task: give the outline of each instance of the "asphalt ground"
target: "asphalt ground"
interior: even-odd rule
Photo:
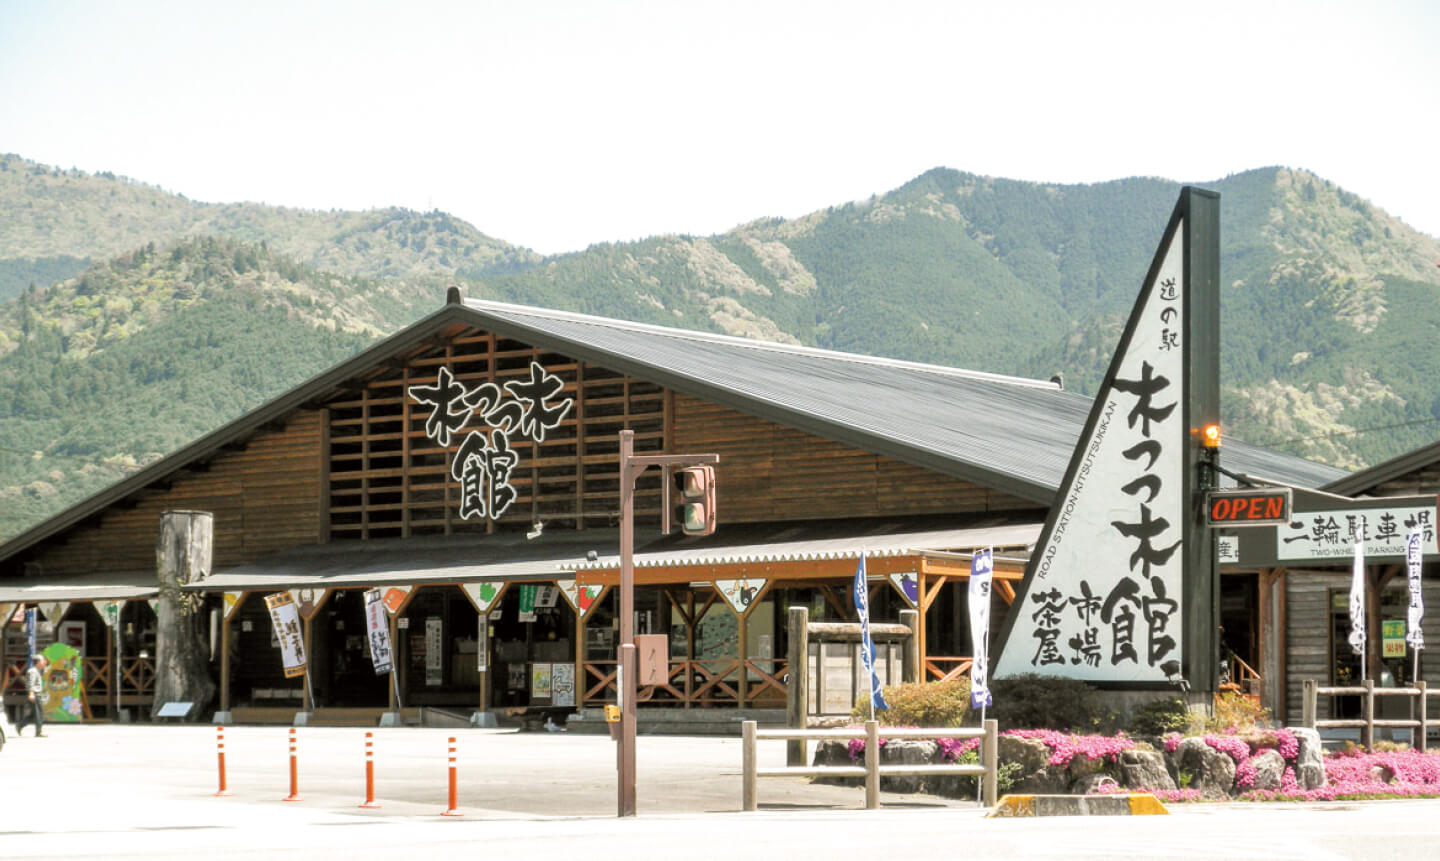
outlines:
[[[607,737],[469,729],[455,731],[405,728],[375,730],[377,810],[364,810],[364,729],[300,728],[298,802],[281,801],[289,794],[287,728],[230,727],[226,730],[228,797],[217,797],[215,728],[206,726],[61,725],[47,727],[48,738],[12,737],[0,754],[0,857],[265,857],[346,858],[416,857],[573,858],[956,858],[1243,858],[1294,859],[1434,857],[1440,841],[1440,800],[1302,805],[1213,804],[1172,806],[1172,816],[988,819],[973,803],[882,793],[883,810],[863,810],[863,791],[787,778],[760,780],[760,812],[740,813],[739,739],[642,736],[638,748],[638,817],[617,820],[614,745]],[[447,818],[447,737],[458,738],[458,817]],[[783,765],[784,742],[760,742],[761,766]]]

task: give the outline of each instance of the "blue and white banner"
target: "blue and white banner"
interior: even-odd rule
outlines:
[[[875,669],[875,659],[874,646],[869,627],[869,618],[867,580],[865,559],[861,555],[855,577],[853,589],[854,604],[860,619],[862,634],[861,648],[864,665],[869,677],[872,709],[888,709],[888,705],[883,697],[880,682]]]
[[[36,652],[36,643],[37,609],[33,607],[25,609],[25,630],[27,642],[27,667],[34,663]]]
[[[981,708],[994,704],[988,684],[988,648],[991,584],[993,572],[993,548],[988,548],[984,551],[976,553],[972,559],[969,583],[968,602],[972,644],[971,686],[970,693],[972,708]]]
[[[1418,650],[1424,648],[1424,638],[1422,624],[1424,613],[1424,604],[1421,575],[1423,556],[1421,527],[1415,526],[1408,535],[1406,556],[1407,560],[1409,594],[1407,644]]]
[[[1364,678],[1364,659],[1366,638],[1365,597],[1365,548],[1363,542],[1357,541],[1354,545],[1354,559],[1351,586],[1349,596],[1349,606],[1351,621],[1351,628],[1348,638],[1348,642],[1355,654],[1362,656],[1362,678]]]

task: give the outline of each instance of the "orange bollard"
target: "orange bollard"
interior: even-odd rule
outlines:
[[[218,784],[218,791],[213,794],[216,796],[228,796],[232,793],[227,790],[224,736],[224,728],[221,724],[217,729]]]
[[[287,802],[297,802],[303,800],[298,791],[298,770],[297,747],[297,736],[296,729],[292,727],[289,731],[289,749],[290,759],[289,763],[290,783],[290,795],[281,800]]]
[[[449,808],[441,815],[448,816],[463,816],[462,812],[458,810],[457,798],[456,737],[449,737]]]
[[[361,808],[378,808],[382,806],[374,800],[373,736],[373,732],[367,731],[365,735],[365,774],[366,794],[365,801],[357,806]]]

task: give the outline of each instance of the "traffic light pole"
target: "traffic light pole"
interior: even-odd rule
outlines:
[[[634,430],[620,430],[620,494],[621,500],[620,543],[620,639],[617,690],[621,708],[620,732],[617,742],[618,797],[617,817],[636,816],[636,700],[638,675],[634,637],[634,494],[636,481],[650,466],[671,467],[719,463],[717,454],[685,455],[633,455]]]

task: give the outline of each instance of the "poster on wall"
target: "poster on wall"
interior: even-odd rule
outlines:
[[[426,617],[424,633],[425,643],[425,685],[433,687],[443,685],[443,653],[442,620],[438,617]]]
[[[531,682],[530,691],[532,699],[543,698],[550,698],[552,691],[552,683],[553,679],[552,664],[548,663],[533,663],[531,667]]]
[[[73,648],[83,657],[86,653],[86,624],[81,621],[68,621],[60,623],[58,641]]]
[[[88,716],[83,683],[83,656],[73,647],[61,642],[55,642],[46,647],[42,653],[49,663],[44,673],[41,700],[42,713],[46,721],[57,722],[78,722]]]
[[[554,663],[551,670],[551,692],[553,705],[563,707],[575,707],[575,668],[573,664],[563,663]]]
[[[285,592],[265,596],[265,602],[271,618],[274,636],[281,650],[285,677],[292,678],[305,675],[306,657],[302,630],[297,608],[291,595]]]
[[[367,639],[374,669],[377,675],[389,673],[393,668],[392,652],[387,612],[384,605],[383,596],[380,589],[373,588],[364,591]]]
[[[537,617],[535,610],[538,587],[533,584],[520,585],[519,591],[518,610],[517,620],[522,623],[535,621]]]

